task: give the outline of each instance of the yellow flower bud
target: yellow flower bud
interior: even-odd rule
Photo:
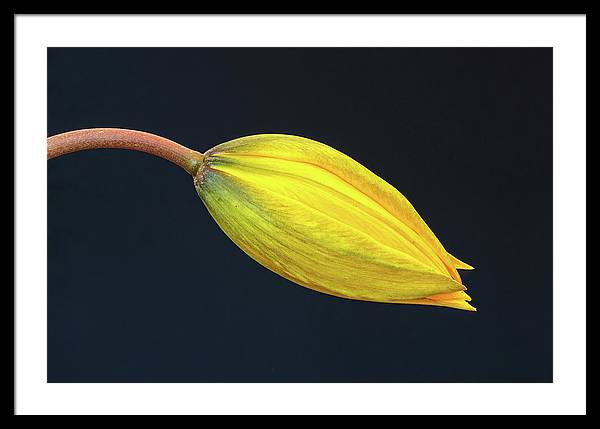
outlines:
[[[328,294],[351,299],[393,303],[436,305],[474,311],[457,270],[473,268],[449,254],[406,198],[391,185],[346,155],[328,146],[309,139],[288,135],[266,134],[240,138],[221,144],[206,152],[194,179],[196,190],[210,213],[229,238],[251,257],[270,270],[302,286]]]

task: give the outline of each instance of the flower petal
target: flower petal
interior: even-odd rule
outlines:
[[[267,268],[306,287],[339,296],[373,301],[390,302],[403,299],[413,299],[465,289],[463,285],[403,252],[381,244],[366,233],[349,226],[329,215],[290,197],[256,185],[254,181],[243,181],[223,171],[214,170],[211,166],[205,173],[199,192],[211,214],[227,235],[244,251]]]
[[[301,137],[282,134],[261,134],[235,139],[217,146],[206,152],[207,156],[219,153],[226,154],[255,155],[316,165],[341,179],[378,205],[382,211],[386,211],[407,227],[411,229],[427,243],[448,272],[456,280],[460,282],[460,277],[450,256],[425,222],[406,198],[394,187],[348,156],[331,147],[315,141]]]
[[[269,269],[296,283],[328,294],[359,300],[444,306],[474,311],[457,270],[473,268],[448,253],[405,197],[392,186],[355,161],[333,148],[305,138],[287,135],[265,134],[240,138],[217,146],[205,153],[203,164],[195,178],[196,189],[211,214],[223,230],[244,252]]]

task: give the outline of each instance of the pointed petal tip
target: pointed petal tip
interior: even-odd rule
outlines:
[[[471,297],[463,293],[462,292],[462,296],[458,299],[451,299],[443,301],[438,301],[441,305],[456,309],[474,312],[478,311],[475,306],[470,305]]]
[[[452,308],[473,312],[477,312],[477,308],[473,306],[467,301],[463,301],[450,301],[446,302],[447,306]]]
[[[400,303],[432,305],[474,312],[478,310],[469,303],[472,298],[465,293],[460,291],[452,293],[435,295],[427,298],[414,300],[400,301]]]
[[[450,300],[448,301],[437,301],[438,305],[439,305],[455,309],[468,311],[473,312],[477,312],[477,311],[476,307],[472,306],[468,301],[464,300]]]
[[[472,266],[460,260],[454,256],[448,253],[448,255],[453,264],[456,269],[465,270],[473,270],[476,269]]]

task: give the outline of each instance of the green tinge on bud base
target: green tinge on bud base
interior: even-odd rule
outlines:
[[[328,294],[351,299],[382,302],[434,305],[474,311],[457,270],[473,268],[449,254],[406,198],[391,185],[346,155],[326,145],[304,138],[288,135],[265,134],[245,137],[226,142],[206,152],[203,162],[194,178],[196,190],[212,216],[231,240],[256,261],[276,273],[300,285]]]

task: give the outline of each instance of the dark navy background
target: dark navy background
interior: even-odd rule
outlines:
[[[57,382],[552,382],[552,49],[48,49],[48,135],[86,127],[123,127],[156,133],[200,151],[236,137],[258,133],[290,133],[319,140],[345,152],[397,187],[408,197],[448,250],[477,268],[462,275],[478,313],[441,308],[351,301],[324,295],[296,285],[268,271],[249,258],[222,233],[197,196],[188,174],[168,162],[142,153],[112,150],[80,152],[48,162],[48,381]]]

